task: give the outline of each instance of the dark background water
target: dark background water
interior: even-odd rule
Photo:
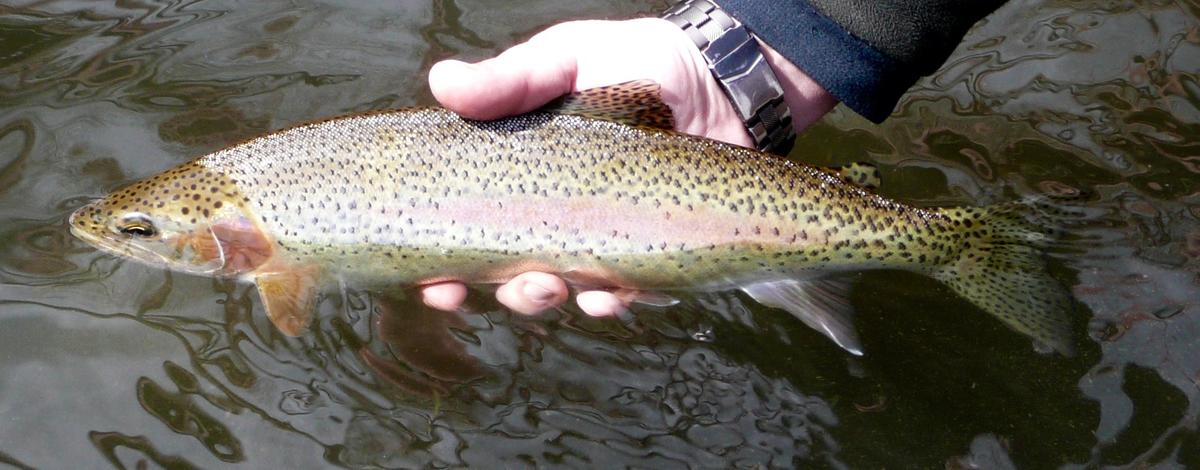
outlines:
[[[640,308],[633,324],[588,318],[572,308],[535,318],[516,317],[481,299],[476,313],[442,314],[424,311],[405,290],[381,295],[348,290],[325,299],[318,323],[300,339],[281,338],[265,321],[253,289],[237,283],[166,273],[96,253],[67,234],[65,216],[88,199],[240,139],[302,121],[354,111],[431,102],[423,73],[441,57],[488,57],[548,25],[570,18],[626,18],[660,10],[660,1],[390,2],[6,2],[0,6],[0,466],[61,468],[104,466],[390,467],[435,466],[793,466],[871,468],[1115,466],[1200,467],[1200,262],[1200,139],[1200,4],[1184,1],[1013,1],[976,28],[938,74],[916,85],[887,124],[874,126],[841,108],[800,138],[794,159],[823,164],[871,160],[883,169],[883,194],[917,205],[983,205],[1039,193],[1082,194],[1081,216],[1049,254],[1054,273],[1079,300],[1072,317],[1081,354],[1071,359],[1044,354],[934,281],[900,272],[865,273],[852,297],[867,356],[853,359],[784,313],[747,304],[737,296],[704,296],[670,309]]]

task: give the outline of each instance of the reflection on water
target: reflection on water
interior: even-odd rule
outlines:
[[[795,157],[819,164],[872,160],[883,168],[883,193],[918,205],[989,204],[1041,193],[1072,197],[1083,218],[1061,222],[1067,234],[1051,253],[1054,273],[1075,292],[1079,358],[1046,356],[933,281],[899,272],[862,274],[853,299],[867,356],[850,358],[781,312],[745,305],[734,295],[703,296],[669,309],[642,308],[632,323],[591,319],[571,309],[532,319],[507,314],[481,295],[470,313],[442,314],[425,310],[405,292],[330,291],[312,332],[294,340],[275,333],[248,285],[166,273],[100,255],[70,237],[63,222],[70,211],[105,192],[213,149],[270,129],[343,112],[429,102],[421,73],[441,57],[485,57],[547,25],[568,18],[632,16],[662,8],[659,1],[518,2],[505,9],[471,1],[326,3],[179,1],[166,4],[62,2],[0,7],[0,297],[0,463],[23,467],[97,466],[204,468],[239,463],[261,467],[558,466],[773,466],[967,468],[1138,466],[1163,463],[1200,466],[1200,196],[1195,182],[1200,165],[1200,8],[1187,3],[1015,1],[976,29],[940,73],[920,83],[886,124],[876,127],[840,110],[802,137]]]

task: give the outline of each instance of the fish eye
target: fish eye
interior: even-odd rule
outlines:
[[[157,232],[151,220],[143,214],[137,213],[125,215],[121,220],[118,229],[122,234],[133,237],[140,238],[147,238],[155,236]]]

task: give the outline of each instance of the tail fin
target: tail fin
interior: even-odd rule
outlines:
[[[1063,287],[1046,273],[1041,250],[1048,240],[1048,230],[1038,228],[1025,217],[1033,206],[1021,203],[980,208],[950,208],[939,211],[954,221],[962,221],[954,225],[964,234],[962,249],[955,259],[935,270],[933,277],[948,285],[954,291],[1014,329],[1067,356],[1075,354],[1067,316],[1070,306],[1069,297]]]

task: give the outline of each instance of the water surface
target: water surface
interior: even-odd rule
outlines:
[[[340,113],[432,102],[423,77],[431,63],[450,56],[475,59],[492,55],[548,25],[571,18],[626,18],[660,10],[660,1],[492,2],[447,0],[430,2],[116,2],[7,2],[0,11],[0,461],[15,467],[296,467],[536,466],[954,468],[1200,466],[1200,222],[1200,84],[1200,8],[1191,2],[1013,1],[974,30],[940,72],[917,85],[888,122],[878,127],[840,109],[802,136],[792,158],[818,164],[873,161],[883,169],[883,194],[917,205],[986,205],[1034,194],[1078,195],[1081,217],[1063,222],[1068,234],[1048,253],[1053,271],[1078,299],[1072,319],[1081,353],[1073,358],[1047,355],[930,279],[899,272],[867,272],[857,280],[853,300],[867,356],[855,359],[781,311],[761,308],[736,295],[702,296],[670,309],[638,308],[635,323],[589,318],[572,308],[533,318],[511,315],[479,295],[471,313],[445,314],[423,310],[407,290],[368,294],[353,287],[324,299],[312,332],[294,340],[272,331],[251,286],[164,272],[96,253],[67,234],[65,217],[88,199],[254,134]]]

